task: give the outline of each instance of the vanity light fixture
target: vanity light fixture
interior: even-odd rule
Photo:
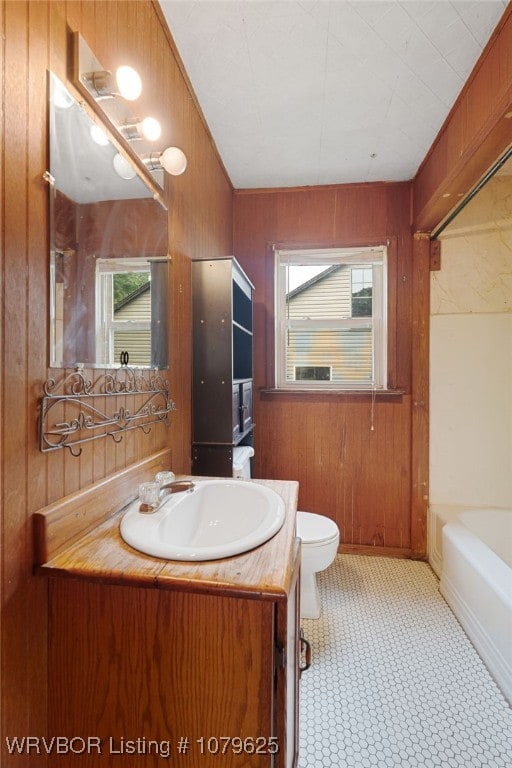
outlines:
[[[119,130],[128,141],[139,140],[144,138],[150,141],[155,141],[159,139],[161,135],[161,127],[159,121],[152,117],[147,117],[143,119],[137,118],[128,118],[123,125],[119,126]]]
[[[123,65],[117,68],[115,78],[119,91],[123,98],[130,101],[138,99],[142,91],[142,81],[139,75],[135,69],[127,65]]]
[[[74,84],[89,106],[101,119],[105,118],[108,126],[108,132],[114,143],[119,139],[121,148],[125,150],[128,157],[134,155],[134,160],[138,159],[148,172],[157,187],[163,189],[163,170],[172,175],[181,175],[187,167],[187,159],[182,150],[176,147],[169,147],[163,151],[153,152],[151,143],[159,140],[162,134],[160,123],[155,118],[134,116],[130,102],[138,97],[142,90],[142,81],[135,69],[129,66],[119,67],[114,74],[102,65],[79,32],[73,32],[71,72]],[[115,158],[113,162],[117,173],[125,179],[129,178],[125,160]],[[119,94],[124,98],[113,98]]]
[[[120,153],[116,153],[112,160],[114,168],[116,172],[122,179],[129,180],[133,179],[137,175],[135,169],[131,163],[122,155]]]
[[[96,124],[92,124],[90,128],[90,135],[94,142],[100,146],[107,146],[111,143],[105,131]]]
[[[187,164],[187,158],[183,151],[177,147],[169,147],[161,152],[156,152],[144,155],[141,158],[148,169],[151,171],[162,169],[171,175],[180,175],[186,170]]]
[[[110,70],[98,70],[82,73],[80,77],[81,80],[96,99],[112,98],[120,94],[125,100],[132,101],[138,99],[142,91],[142,82],[140,77],[135,69],[126,65],[121,65],[116,71],[114,79]]]

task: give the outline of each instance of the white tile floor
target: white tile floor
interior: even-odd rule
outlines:
[[[312,645],[313,665],[302,677],[300,696],[300,747],[299,768],[390,768],[398,766],[402,768],[512,768],[512,711],[450,609],[438,591],[438,580],[426,562],[339,554],[333,565],[318,577],[324,612],[319,620],[301,620],[305,635]]]

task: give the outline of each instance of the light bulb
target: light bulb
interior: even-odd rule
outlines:
[[[163,151],[159,159],[162,166],[170,175],[181,175],[185,170],[187,166],[187,159],[182,150],[176,147],[170,147]]]
[[[145,138],[150,141],[155,141],[161,136],[161,128],[160,124],[155,118],[149,117],[142,119],[138,118],[128,118],[123,125],[119,126],[119,130],[128,141],[133,141]]]
[[[140,95],[142,91],[142,81],[136,70],[131,67],[126,65],[121,65],[116,71],[116,82],[121,96],[127,100],[136,100]]]
[[[95,143],[101,146],[106,146],[110,143],[108,137],[104,131],[97,125],[95,124],[90,127],[90,133],[92,138]]]
[[[159,121],[152,117],[147,117],[142,120],[141,126],[142,132],[145,138],[149,141],[155,141],[159,139],[161,135],[161,127]]]
[[[122,178],[126,180],[131,180],[136,176],[136,172],[132,165],[128,161],[124,156],[119,153],[113,156],[113,162],[114,168],[117,174]]]

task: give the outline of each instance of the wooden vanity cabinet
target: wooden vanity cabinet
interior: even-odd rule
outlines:
[[[93,739],[84,751],[51,756],[49,765],[88,768],[116,766],[164,766],[163,752],[169,748],[168,764],[199,768],[241,766],[255,768],[294,768],[298,750],[298,665],[299,647],[298,550],[296,546],[288,594],[277,596],[254,592],[226,595],[219,584],[207,591],[121,585],[69,578],[50,578],[49,685],[49,721],[51,734]]]

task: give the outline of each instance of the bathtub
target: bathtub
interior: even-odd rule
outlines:
[[[512,703],[512,510],[489,508],[476,508],[440,505],[432,507],[429,513],[429,555],[431,564],[440,578],[440,590],[507,699]]]

